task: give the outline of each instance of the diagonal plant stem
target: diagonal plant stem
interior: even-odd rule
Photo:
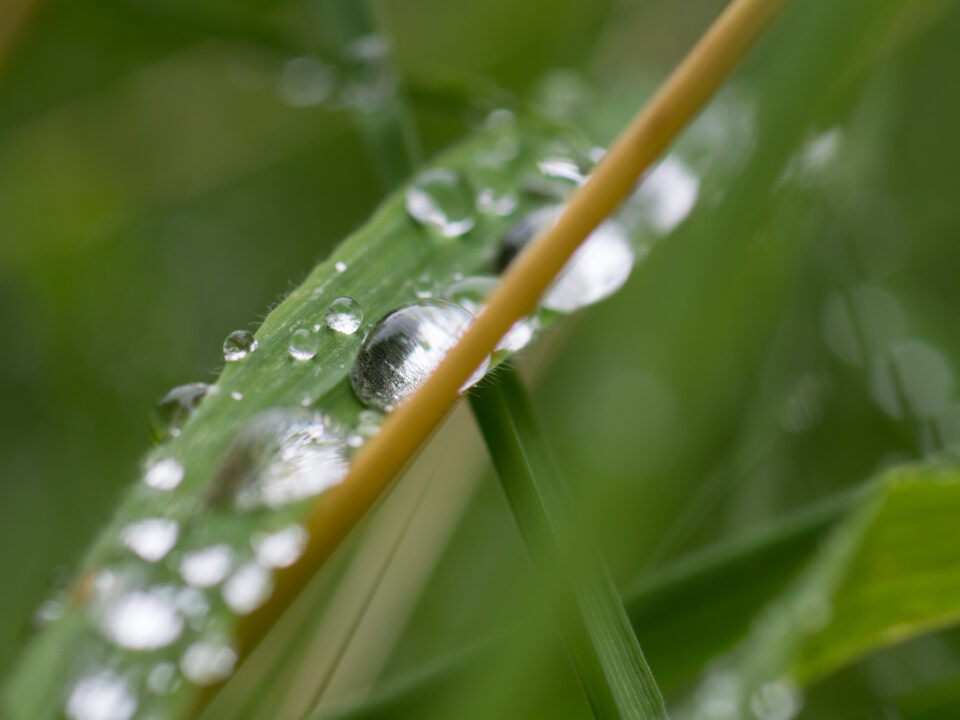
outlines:
[[[248,654],[288,605],[440,423],[458,397],[460,387],[517,319],[526,314],[582,241],[617,206],[643,172],[714,93],[783,4],[784,0],[733,0],[644,109],[634,119],[597,168],[591,179],[576,192],[559,221],[512,264],[498,290],[489,298],[486,308],[419,391],[388,418],[382,429],[353,462],[348,477],[317,505],[308,519],[310,542],[300,561],[278,575],[274,595],[262,608],[247,616],[240,629],[241,655]]]
[[[503,488],[536,568],[547,578],[556,600],[558,619],[568,652],[596,717],[602,720],[632,719],[651,720],[667,717],[663,698],[632,629],[625,610],[600,553],[580,527],[574,501],[543,442],[522,382],[510,367],[502,367],[491,381],[483,384],[470,395],[471,404]]]

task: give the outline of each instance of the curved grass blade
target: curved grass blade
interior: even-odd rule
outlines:
[[[572,661],[596,717],[605,719],[628,718],[647,719],[667,717],[663,698],[632,629],[623,606],[599,551],[579,528],[575,502],[546,449],[521,382],[513,370],[503,366],[492,380],[484,383],[471,394],[470,401],[503,488],[534,563],[554,595],[560,626]]]

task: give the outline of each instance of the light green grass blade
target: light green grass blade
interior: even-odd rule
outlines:
[[[596,717],[606,719],[625,718],[650,719],[667,717],[663,700],[613,583],[598,551],[579,529],[574,501],[553,465],[536,426],[523,386],[513,369],[503,368],[471,394],[471,403],[503,487],[536,568],[544,576],[550,590],[556,592],[558,619],[572,661]]]

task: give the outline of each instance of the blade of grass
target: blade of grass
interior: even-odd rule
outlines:
[[[549,456],[521,382],[512,368],[502,367],[493,378],[471,394],[470,401],[502,485],[536,568],[551,581],[550,588],[556,590],[558,618],[569,653],[596,718],[667,718],[666,710],[660,690],[646,661],[605,564],[598,551],[578,527],[574,501]]]

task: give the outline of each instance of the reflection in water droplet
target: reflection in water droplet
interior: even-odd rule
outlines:
[[[170,437],[177,437],[189,417],[210,391],[211,386],[204,383],[190,383],[172,388],[159,402],[153,414],[151,425],[151,434],[155,442],[160,442]]]
[[[464,333],[473,319],[468,312],[450,302],[439,300],[431,300],[405,306],[388,314],[380,320],[367,337],[350,372],[350,382],[358,398],[367,406],[387,411],[414,393],[438,366],[450,349]],[[488,358],[463,387],[468,388],[480,379],[489,367]]]
[[[101,629],[106,636],[121,647],[133,650],[152,650],[168,646],[179,637],[183,629],[183,621],[174,602],[172,588],[159,587],[148,590],[132,590],[109,602],[104,609],[100,622]]]
[[[472,193],[459,173],[445,168],[437,168],[421,173],[408,188],[406,194],[406,207],[410,215],[419,223],[435,229],[444,237],[458,237],[469,231],[475,224],[473,213],[474,206]]]
[[[341,297],[334,300],[327,309],[325,315],[325,322],[327,327],[341,334],[350,335],[358,330],[363,320],[363,312],[361,306],[354,299],[347,297]]]
[[[277,408],[260,413],[245,424],[227,454],[209,502],[216,504],[228,501],[241,510],[265,507],[275,508],[314,496],[341,481],[348,469],[342,436],[322,415],[299,408]]]
[[[209,587],[215,585],[223,580],[232,569],[233,555],[232,550],[228,545],[221,543],[185,554],[180,563],[180,574],[187,583],[195,587]]]
[[[637,221],[651,227],[660,234],[668,234],[687,217],[695,204],[699,192],[700,182],[698,175],[682,161],[673,155],[669,155],[654,168],[642,181],[630,202],[637,215]]]
[[[279,94],[285,104],[295,107],[307,107],[320,104],[330,96],[335,84],[335,74],[332,67],[315,58],[306,56],[295,58],[287,62],[281,73],[279,85]]]
[[[156,562],[165,557],[175,544],[178,535],[179,527],[175,520],[167,518],[150,518],[130,523],[124,527],[121,533],[122,543],[143,559],[149,562]]]
[[[169,491],[177,487],[184,477],[184,470],[181,464],[176,460],[172,458],[165,458],[154,463],[149,468],[144,476],[144,483],[155,490]]]
[[[104,669],[82,677],[73,685],[66,702],[65,715],[72,720],[128,720],[134,716],[138,703],[137,698],[126,680]]]
[[[223,346],[223,357],[226,362],[236,362],[244,359],[250,354],[256,351],[258,343],[253,334],[245,330],[237,330],[230,333],[224,341]]]
[[[466,310],[475,317],[479,315],[485,307],[485,300],[500,283],[496,277],[474,276],[452,284],[443,294],[444,298],[453,302]],[[534,317],[526,317],[516,322],[496,346],[496,350],[518,351],[528,344],[539,326],[538,320]]]
[[[792,685],[784,681],[774,681],[763,684],[750,698],[750,706],[756,720],[793,720],[801,710],[801,699],[798,692]]]
[[[153,667],[147,677],[146,684],[147,689],[151,692],[158,695],[164,695],[175,691],[180,686],[180,679],[178,675],[176,666],[173,662],[167,661],[161,661]]]
[[[247,614],[259,607],[267,600],[273,590],[273,582],[269,571],[254,563],[249,563],[240,567],[229,579],[222,588],[222,595],[226,604],[239,615]]]
[[[570,181],[573,187],[582,184],[586,179],[578,164],[572,159],[561,157],[547,157],[537,162],[537,166],[540,172],[548,178],[565,180]]]
[[[237,659],[237,654],[232,648],[221,642],[199,641],[190,645],[185,651],[180,661],[180,668],[186,678],[196,685],[205,686],[219,682],[230,676],[232,672]]]
[[[825,343],[838,357],[849,364],[860,365],[868,358],[883,351],[895,340],[903,335],[905,323],[899,303],[891,294],[875,286],[863,285],[845,293],[835,292],[827,302],[824,308],[821,325]]]
[[[299,361],[305,361],[310,360],[315,357],[319,346],[319,338],[307,328],[300,328],[292,333],[288,348],[288,352],[293,359]]]
[[[950,367],[943,355],[930,345],[917,341],[906,341],[891,346],[888,352],[876,358],[871,369],[870,386],[873,397],[883,410],[895,419],[902,419],[908,416],[920,420],[931,419],[945,411],[949,405],[954,388],[954,378]]]
[[[568,261],[544,295],[541,301],[543,307],[560,312],[570,312],[606,298],[620,288],[628,279],[634,263],[634,253],[623,227],[615,221],[606,221],[593,232]],[[522,248],[542,230],[556,223],[563,211],[563,206],[549,206],[530,213],[515,224],[507,234],[500,254],[500,266],[505,267]]]
[[[300,556],[305,548],[308,537],[307,531],[299,525],[292,525],[272,533],[256,532],[251,539],[251,544],[256,554],[257,561],[265,567],[282,568],[293,564]]]

